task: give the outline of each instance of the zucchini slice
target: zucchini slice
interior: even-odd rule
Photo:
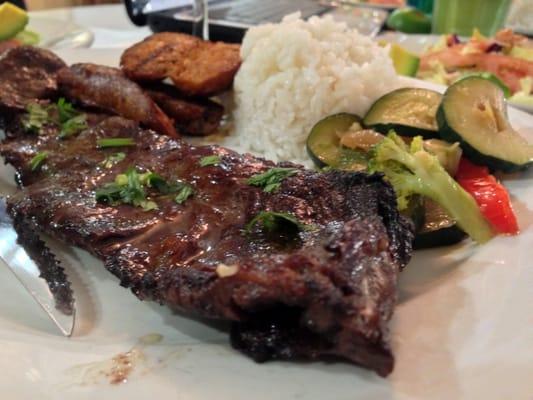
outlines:
[[[435,202],[426,198],[424,202],[425,211],[423,227],[417,231],[413,245],[414,249],[419,249],[449,246],[460,242],[467,237],[466,233],[459,228],[456,223],[446,212],[442,207]]]
[[[436,120],[436,113],[442,99],[442,95],[440,93],[430,90],[418,88],[403,88],[391,92],[378,99],[371,107],[365,117],[363,122],[366,127],[371,128],[381,133],[386,134],[393,128],[399,136],[410,136],[412,137],[421,135],[425,139],[438,138],[438,126]]]
[[[416,232],[422,230],[424,226],[426,217],[425,200],[424,196],[417,195],[413,195],[409,200],[408,207],[400,212],[403,215],[411,219],[414,225]]]
[[[511,172],[527,168],[533,161],[533,146],[517,132],[512,128],[507,118],[505,97],[501,89],[491,81],[480,77],[467,77],[450,86],[444,95],[442,103],[438,110],[437,117],[441,137],[445,140],[451,142],[459,141],[466,156],[475,163],[488,166],[492,170],[498,170],[506,172]]]
[[[361,118],[356,115],[347,113],[339,113],[325,118],[318,122],[312,129],[307,139],[306,146],[308,154],[316,166],[320,168],[329,167],[348,170],[357,170],[366,169],[368,158],[365,152],[352,149],[341,146],[341,139],[342,135],[351,130],[361,128]]]

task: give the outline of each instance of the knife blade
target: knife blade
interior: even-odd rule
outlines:
[[[65,336],[71,336],[74,327],[75,315],[75,303],[70,284],[61,265],[36,232],[21,218],[12,219],[7,211],[5,199],[0,196],[0,257],[55,324]]]

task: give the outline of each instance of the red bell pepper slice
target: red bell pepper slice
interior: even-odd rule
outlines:
[[[462,158],[455,178],[458,182],[476,201],[482,213],[489,222],[498,233],[507,234],[517,234],[519,231],[517,220],[512,207],[509,195],[505,187],[498,182],[494,176],[490,174],[487,167],[477,166],[466,159]]]

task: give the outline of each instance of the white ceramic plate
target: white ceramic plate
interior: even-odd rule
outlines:
[[[384,41],[388,43],[396,43],[413,53],[420,54],[436,43],[439,39],[441,35],[409,34],[394,32],[385,32],[377,37],[376,40]],[[510,102],[511,105],[525,111],[533,114],[533,106],[531,106]]]
[[[386,380],[370,372],[348,364],[275,362],[259,365],[230,348],[224,328],[173,315],[165,308],[138,300],[104,269],[102,263],[83,251],[65,248],[60,253],[66,264],[76,292],[78,315],[74,336],[68,340],[62,336],[5,267],[0,266],[0,385],[3,399],[130,399],[244,400],[279,399],[333,400],[478,399],[531,399],[531,372],[533,356],[533,335],[531,324],[533,272],[531,265],[531,247],[533,243],[533,173],[517,175],[505,182],[511,193],[522,231],[519,237],[498,237],[485,246],[477,247],[468,243],[440,250],[418,252],[401,276],[400,299],[392,324],[392,343],[396,359],[395,372]],[[105,376],[97,373],[110,370],[102,362],[130,349],[144,336],[151,333],[163,335],[163,341],[143,349],[144,361],[138,362],[127,383],[112,386]],[[116,65],[120,52],[78,50],[58,53],[69,62],[88,60]],[[511,109],[510,116],[516,128],[533,141],[533,117]],[[0,193],[13,192],[13,170],[0,165]],[[443,89],[423,82],[405,79],[405,85]]]
[[[394,43],[398,44],[411,52],[418,54],[422,53],[437,42],[441,36],[436,34],[408,34],[397,32],[388,31],[381,34],[377,37],[377,40],[384,41],[388,43]]]
[[[30,14],[30,21],[27,28],[39,34],[41,39],[39,45],[40,46],[54,50],[72,48],[85,48],[90,47],[95,37],[92,32],[73,22]]]

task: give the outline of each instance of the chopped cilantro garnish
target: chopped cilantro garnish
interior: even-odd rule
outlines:
[[[140,178],[144,179],[147,185],[155,189],[160,193],[164,195],[177,194],[174,199],[177,204],[181,204],[187,200],[194,192],[192,187],[184,183],[180,182],[171,183],[167,182],[164,178],[157,174],[154,173],[150,173]]]
[[[130,168],[123,174],[116,175],[114,182],[108,183],[95,192],[97,202],[104,202],[112,205],[123,204],[128,204],[143,208],[146,211],[157,209],[157,203],[147,198],[146,188],[152,189],[162,196],[177,194],[175,198],[176,203],[181,204],[193,194],[193,189],[189,185],[179,182],[173,183],[169,183],[161,176],[152,172],[140,173],[134,168]]]
[[[100,163],[100,165],[107,169],[111,168],[116,164],[122,161],[126,158],[126,154],[122,152],[118,152],[108,156]]]
[[[114,182],[109,183],[97,190],[95,194],[97,202],[104,202],[112,205],[116,205],[121,203],[143,208],[146,211],[157,209],[157,203],[147,199],[146,193],[140,178],[141,176],[135,168],[130,168],[123,174],[117,175]]]
[[[297,169],[293,168],[272,168],[263,173],[254,175],[248,179],[247,184],[254,186],[263,187],[265,192],[270,193],[276,191],[281,186],[281,182],[285,179],[297,173]]]
[[[62,123],[59,138],[63,139],[71,136],[75,135],[84,130],[88,127],[85,114],[80,114]]]
[[[193,188],[191,186],[187,185],[183,185],[176,197],[174,199],[177,204],[181,204],[194,194]]]
[[[60,98],[57,103],[57,109],[58,113],[59,121],[62,124],[75,117],[79,115],[79,112],[76,111],[71,103],[67,102],[64,98]]]
[[[133,146],[137,145],[133,138],[102,138],[97,140],[97,147],[100,148],[123,147],[128,146]]]
[[[142,175],[140,180],[149,187],[153,188],[161,194],[165,195],[178,193],[183,184],[179,183],[170,183],[166,181],[163,177],[155,173],[149,172]]]
[[[30,161],[30,165],[31,171],[35,171],[39,169],[48,157],[48,153],[46,152],[38,152]]]
[[[284,225],[288,225],[291,227],[301,231],[306,231],[313,230],[315,226],[301,223],[294,215],[282,212],[263,211],[258,214],[244,227],[249,234],[256,225],[262,225],[263,229],[268,232],[276,231],[282,229]]]
[[[26,131],[38,133],[42,128],[45,124],[49,122],[49,115],[47,107],[41,105],[36,103],[33,103],[28,105],[26,109],[27,115],[23,119],[23,126]]]
[[[200,161],[200,166],[203,167],[220,164],[219,163],[221,162],[221,157],[217,155],[210,155],[212,156],[207,156],[203,157]]]
[[[75,110],[74,107],[63,98],[60,98],[57,103],[46,106],[37,103],[29,104],[26,109],[27,113],[23,121],[23,125],[26,130],[31,132],[40,133],[41,129],[47,124],[60,128],[60,138],[65,138],[77,134],[88,127],[86,119],[86,115]]]

